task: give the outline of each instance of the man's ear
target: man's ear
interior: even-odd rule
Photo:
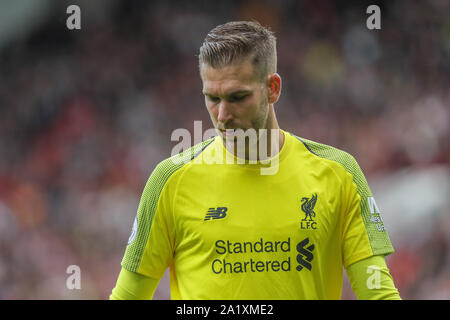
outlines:
[[[280,75],[276,73],[272,73],[267,77],[267,81],[268,99],[269,104],[274,104],[278,99],[281,93],[281,79]]]

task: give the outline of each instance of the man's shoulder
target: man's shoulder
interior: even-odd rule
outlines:
[[[345,170],[353,175],[355,172],[361,170],[354,156],[347,152],[334,146],[333,146],[318,142],[291,134],[295,138],[302,143],[304,147],[308,150],[310,154],[314,155],[317,159],[325,161],[330,161],[344,168]]]
[[[196,144],[195,145],[159,162],[153,171],[152,175],[155,175],[166,180],[172,175],[179,170],[184,168],[196,158],[214,141],[215,137],[209,139]]]

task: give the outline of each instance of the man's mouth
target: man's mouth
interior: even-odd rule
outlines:
[[[240,137],[245,136],[247,130],[246,129],[236,128],[234,129],[219,129],[223,137],[230,138],[236,138]]]
[[[220,129],[221,132],[223,136],[230,137],[234,137],[236,134],[235,129]]]

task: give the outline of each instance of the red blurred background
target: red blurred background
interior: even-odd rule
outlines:
[[[0,9],[0,299],[106,299],[114,286],[144,184],[156,164],[169,156],[176,142],[170,142],[171,132],[178,128],[193,129],[193,120],[203,120],[203,130],[212,127],[203,102],[196,55],[206,33],[216,25],[233,20],[255,19],[275,31],[278,41],[278,70],[283,80],[282,96],[275,106],[281,128],[301,136],[335,146],[354,155],[367,178],[396,251],[386,260],[403,299],[450,299],[449,115],[450,111],[450,3],[446,1],[378,1],[381,11],[381,31],[366,28],[366,7],[373,2],[317,0],[312,1],[169,1],[43,1],[23,1],[1,1]],[[66,286],[66,267],[74,264],[81,268],[81,290],[68,290]],[[81,9],[81,30],[68,30],[66,7],[77,3]],[[156,299],[170,299],[167,274],[154,295]],[[355,299],[346,278],[342,299]]]

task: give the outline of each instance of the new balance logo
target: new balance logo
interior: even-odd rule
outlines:
[[[296,248],[299,254],[297,256],[297,262],[300,264],[296,267],[297,271],[301,271],[304,267],[311,271],[312,267],[311,263],[310,263],[313,259],[314,257],[312,253],[314,249],[314,244],[309,245],[306,249],[305,247],[309,242],[309,238],[307,238],[302,241],[298,243]]]
[[[226,213],[228,209],[227,207],[219,207],[215,208],[209,208],[204,220],[205,221],[213,219],[222,219],[226,217]]]

